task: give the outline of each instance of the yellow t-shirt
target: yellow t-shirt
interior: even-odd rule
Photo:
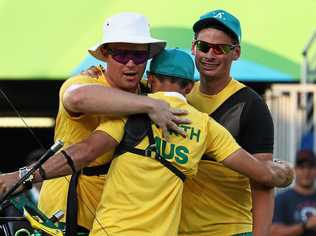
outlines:
[[[251,210],[252,206],[251,197],[251,191],[248,178],[226,167],[220,163],[212,161],[202,160],[199,165],[199,170],[196,176],[185,183],[183,194],[183,200],[180,230],[179,236],[206,236],[219,235],[223,236],[252,231],[252,219]],[[188,102],[201,111],[209,114],[216,110],[228,97],[240,89],[244,87],[244,85],[235,80],[231,80],[229,84],[219,93],[213,96],[202,94],[199,90],[199,83],[196,84],[193,90],[188,97]]]
[[[113,159],[108,175],[107,180],[97,212],[91,235],[100,235],[149,236],[155,235],[164,236],[173,236],[178,235],[178,229],[180,220],[183,183],[176,175],[152,157],[146,157],[127,152]],[[148,96],[167,101],[173,107],[189,110],[188,118],[192,120],[191,125],[181,125],[187,134],[186,139],[172,132],[168,142],[162,138],[162,132],[154,125],[152,126],[156,144],[162,157],[169,161],[187,176],[191,177],[196,174],[198,163],[204,153],[208,153],[218,161],[222,161],[228,156],[240,148],[228,131],[221,126],[207,115],[200,112],[188,104],[183,96],[177,93],[167,93],[159,92]],[[117,119],[112,122],[102,123],[97,129],[105,132],[120,142],[124,133],[125,119]],[[144,150],[149,144],[147,136],[136,147]]]
[[[76,76],[65,81],[60,90],[59,99],[59,111],[56,119],[55,134],[55,140],[61,139],[60,140],[64,141],[64,148],[72,144],[76,143],[89,136],[99,124],[102,116],[94,115],[82,115],[78,117],[72,117],[65,109],[61,101],[65,90],[70,86],[74,84],[97,84],[105,86],[110,86],[104,76],[100,76],[99,78],[92,78],[84,76]],[[88,229],[92,227],[93,222],[97,205],[98,204],[102,193],[105,180],[105,176],[88,176],[80,175],[77,188],[78,196],[78,224]],[[67,176],[45,181],[44,182],[40,194],[39,203],[39,207],[47,216],[51,217],[56,211],[61,210],[66,213],[68,187],[71,176]],[[89,165],[91,166],[95,166],[103,164],[112,157],[113,151],[111,151],[99,157]],[[65,215],[61,221],[65,222]]]

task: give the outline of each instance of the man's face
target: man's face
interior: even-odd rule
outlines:
[[[237,60],[240,55],[240,47],[238,46],[234,48],[228,52],[218,55],[219,51],[211,47],[209,51],[205,52],[201,51],[197,45],[193,41],[192,48],[192,52],[195,56],[195,61],[197,68],[199,71],[202,79],[204,78],[208,79],[221,78],[226,78],[230,73],[230,68],[233,60]],[[197,35],[196,41],[202,41],[203,44],[207,43],[211,45],[215,45],[220,44],[229,46],[233,45],[232,39],[225,33],[217,29],[207,28],[200,31]]]
[[[297,185],[303,188],[308,189],[313,188],[314,183],[316,176],[316,166],[312,165],[311,165],[308,163],[304,163],[295,167],[296,180],[296,185]]]
[[[140,44],[118,43],[112,43],[102,48],[102,52],[107,63],[107,78],[112,86],[116,87],[123,90],[131,92],[135,92],[142,77],[145,69],[148,58],[148,44]]]

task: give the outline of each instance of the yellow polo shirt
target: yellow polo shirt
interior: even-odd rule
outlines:
[[[65,109],[61,101],[65,90],[70,86],[74,84],[97,84],[108,87],[110,86],[104,76],[100,76],[99,78],[92,78],[79,75],[80,76],[73,77],[65,81],[60,90],[59,99],[59,109],[56,121],[55,132],[55,140],[62,140],[64,143],[64,149],[70,145],[79,142],[90,135],[98,126],[102,116],[94,115],[84,115],[77,117],[72,117]],[[88,176],[80,175],[77,188],[78,196],[78,224],[88,229],[91,228],[94,219],[96,208],[101,196],[105,180],[105,176]],[[39,201],[39,208],[50,218],[56,211],[61,210],[66,213],[68,187],[71,176],[68,176],[44,181],[41,189]],[[95,166],[103,164],[112,157],[113,151],[111,151],[99,157],[89,165],[91,166]],[[65,222],[65,215],[61,221]]]
[[[112,162],[100,203],[98,207],[95,221],[90,235],[99,236],[103,235],[146,236],[152,235],[163,236],[177,236],[180,221],[183,183],[176,175],[152,157],[146,157],[127,152],[115,158]],[[207,115],[200,112],[188,104],[183,96],[177,93],[169,93],[159,92],[148,96],[167,101],[173,107],[189,110],[188,118],[193,122],[188,125],[181,125],[187,134],[186,138],[171,133],[169,142],[162,138],[161,130],[155,125],[152,126],[156,144],[162,157],[170,162],[190,178],[197,173],[197,165],[204,153],[208,153],[217,161],[222,161],[228,156],[240,148],[228,131],[221,126]],[[97,129],[107,133],[119,142],[122,140],[126,119],[116,119],[111,122],[102,123]],[[144,150],[149,144],[148,138],[144,138],[136,147]]]
[[[216,236],[221,235],[225,236],[252,231],[252,217],[251,210],[252,206],[251,195],[251,190],[248,178],[226,167],[222,164],[214,161],[202,160],[199,165],[199,170],[197,176],[185,182],[183,194],[183,202],[181,220],[179,235],[184,236]],[[187,96],[189,103],[201,111],[209,114],[213,112],[227,99],[233,94],[246,86],[235,80],[231,80],[229,84],[217,95],[210,95],[202,94],[199,90],[199,83],[196,83],[191,93]]]

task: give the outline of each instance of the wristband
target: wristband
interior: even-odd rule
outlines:
[[[61,152],[66,160],[67,160],[67,164],[69,165],[72,170],[73,173],[76,173],[76,170],[73,162],[71,157],[63,150]]]
[[[43,167],[41,165],[39,168],[39,175],[41,176],[42,180],[46,180],[47,178],[46,173]]]

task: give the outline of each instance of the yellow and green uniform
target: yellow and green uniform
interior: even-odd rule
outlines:
[[[102,118],[98,115],[83,115],[76,117],[71,116],[66,110],[63,105],[62,100],[65,90],[73,84],[97,84],[108,87],[110,86],[104,76],[100,76],[99,78],[92,78],[84,76],[76,76],[65,81],[60,90],[59,99],[59,111],[56,119],[55,134],[54,140],[62,140],[64,143],[64,148],[72,144],[79,142],[90,135],[98,126]],[[101,196],[105,179],[105,175],[97,176],[90,176],[80,175],[77,188],[78,198],[78,225],[85,227],[87,229],[91,228],[94,219],[96,208]],[[61,210],[66,213],[68,187],[69,187],[70,176],[44,181],[41,189],[39,201],[39,208],[49,217],[53,215],[56,211]],[[113,151],[104,154],[91,163],[89,166],[97,166],[103,164],[112,157]],[[65,222],[65,215],[61,221]]]
[[[178,235],[178,231],[180,219],[183,185],[183,181],[153,157],[147,157],[127,152],[113,159],[107,176],[107,180],[97,212],[91,235],[105,235],[104,229],[110,235],[139,236],[154,235],[165,236],[163,235],[173,236]],[[161,156],[170,162],[188,177],[195,175],[197,171],[197,165],[204,153],[206,153],[219,162],[240,148],[228,131],[207,115],[200,112],[188,104],[183,96],[177,93],[169,93],[159,92],[148,96],[166,101],[173,107],[189,110],[187,117],[193,122],[188,125],[180,125],[187,133],[186,139],[171,132],[169,142],[162,138],[161,130],[156,125],[152,125],[156,146]],[[97,129],[107,133],[118,142],[122,141],[126,119],[116,119],[111,122],[102,123]],[[146,137],[135,147],[144,150],[149,145],[148,138]]]
[[[241,233],[252,232],[252,216],[251,211],[252,207],[251,190],[248,178],[226,167],[222,164],[218,162],[207,160],[202,160],[199,165],[198,173],[195,177],[187,181],[184,186],[182,211],[179,235],[184,236],[193,236],[232,235]],[[202,112],[206,112],[228,130],[234,137],[242,148],[251,153],[272,152],[273,144],[273,126],[269,111],[260,97],[253,91],[237,81],[232,79],[226,87],[216,95],[210,95],[202,94],[199,90],[200,83],[196,83],[191,93],[187,96],[189,103]],[[234,97],[230,98],[234,93]]]

